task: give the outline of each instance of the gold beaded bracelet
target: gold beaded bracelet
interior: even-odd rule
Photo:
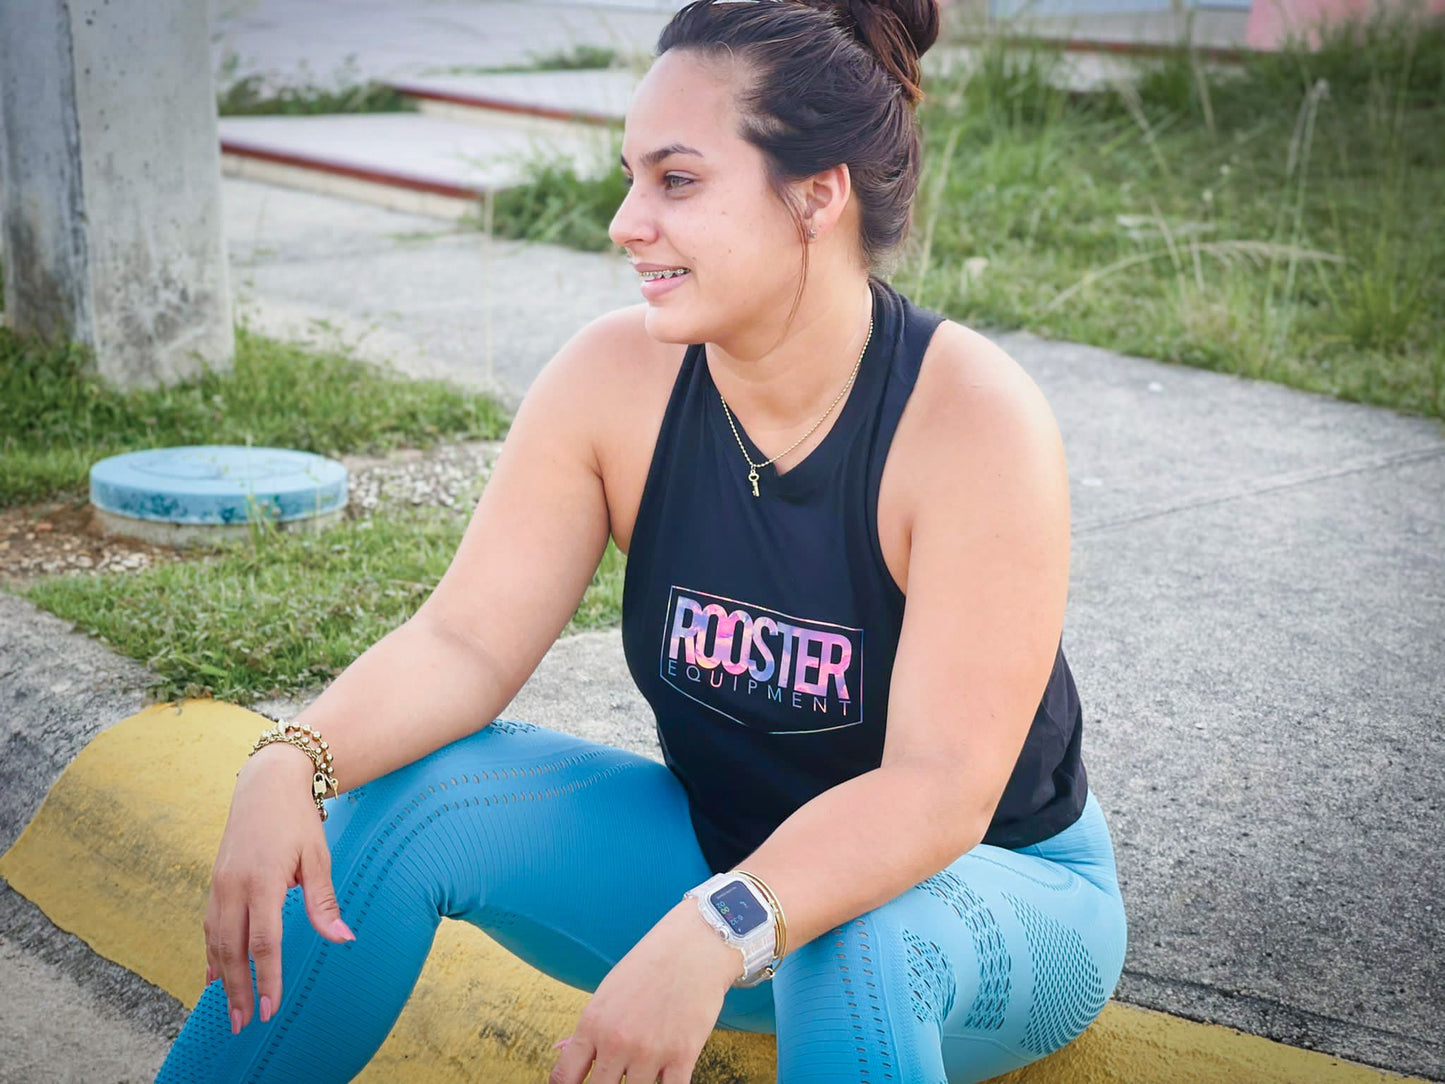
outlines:
[[[247,758],[267,745],[279,741],[294,745],[309,756],[315,766],[313,778],[313,797],[323,823],[327,818],[328,813],[323,803],[329,789],[333,796],[339,796],[336,778],[332,773],[333,759],[327,742],[322,739],[319,731],[309,726],[286,723],[264,712],[257,712],[275,723],[275,727],[264,730],[255,742]],[[314,738],[319,745],[314,747],[309,743]]]

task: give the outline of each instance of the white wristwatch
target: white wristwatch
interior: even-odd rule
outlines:
[[[744,960],[744,974],[732,983],[734,987],[753,987],[771,978],[775,970],[776,929],[774,911],[747,878],[735,873],[719,873],[684,893],[684,898],[695,897],[700,913],[721,935],[725,941],[739,949]]]

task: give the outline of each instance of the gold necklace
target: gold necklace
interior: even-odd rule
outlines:
[[[786,449],[773,457],[761,463],[753,464],[741,439],[725,400],[719,390],[719,397],[736,440],[745,460],[750,468],[748,479],[751,483],[754,498],[760,495],[758,483],[760,477],[757,472],[758,467],[769,465],[790,452],[810,436],[835,407],[851,386],[855,379],[873,332],[874,324],[870,313],[869,331],[857,362],[847,381],[832,403],[807,432]]]

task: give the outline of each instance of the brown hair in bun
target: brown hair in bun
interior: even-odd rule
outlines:
[[[936,42],[939,31],[939,8],[936,0],[830,0],[825,6],[835,7],[842,13],[858,41],[870,50],[901,84],[911,105],[922,100],[920,58]]]
[[[939,37],[938,0],[693,0],[678,11],[658,37],[656,56],[673,49],[689,49],[740,71],[735,100],[741,137],[759,149],[765,161],[769,185],[791,213],[798,231],[806,282],[808,251],[801,208],[794,205],[789,185],[846,162],[859,208],[860,248],[870,276],[889,275],[909,231],[922,160],[915,106],[922,99],[919,58]]]

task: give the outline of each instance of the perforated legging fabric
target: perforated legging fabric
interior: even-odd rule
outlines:
[[[271,1022],[253,1019],[237,1036],[230,1032],[223,985],[218,979],[205,990],[159,1072],[157,1084],[349,1081],[365,1066],[390,1032],[420,974],[442,917],[472,922],[518,957],[564,983],[589,992],[687,891],[711,874],[698,846],[681,785],[663,763],[516,719],[498,719],[474,734],[329,801],[325,829],[340,910],[358,940],[336,945],[314,933],[298,886],[288,891],[283,908],[283,998]],[[717,1027],[776,1034],[780,1083],[940,1084],[980,1081],[1033,1061],[1073,1040],[1095,1019],[1118,982],[1126,947],[1126,922],[1109,831],[1092,792],[1080,821],[1040,844],[1014,851],[982,844],[896,898],[790,951],[771,981],[727,994]]]

